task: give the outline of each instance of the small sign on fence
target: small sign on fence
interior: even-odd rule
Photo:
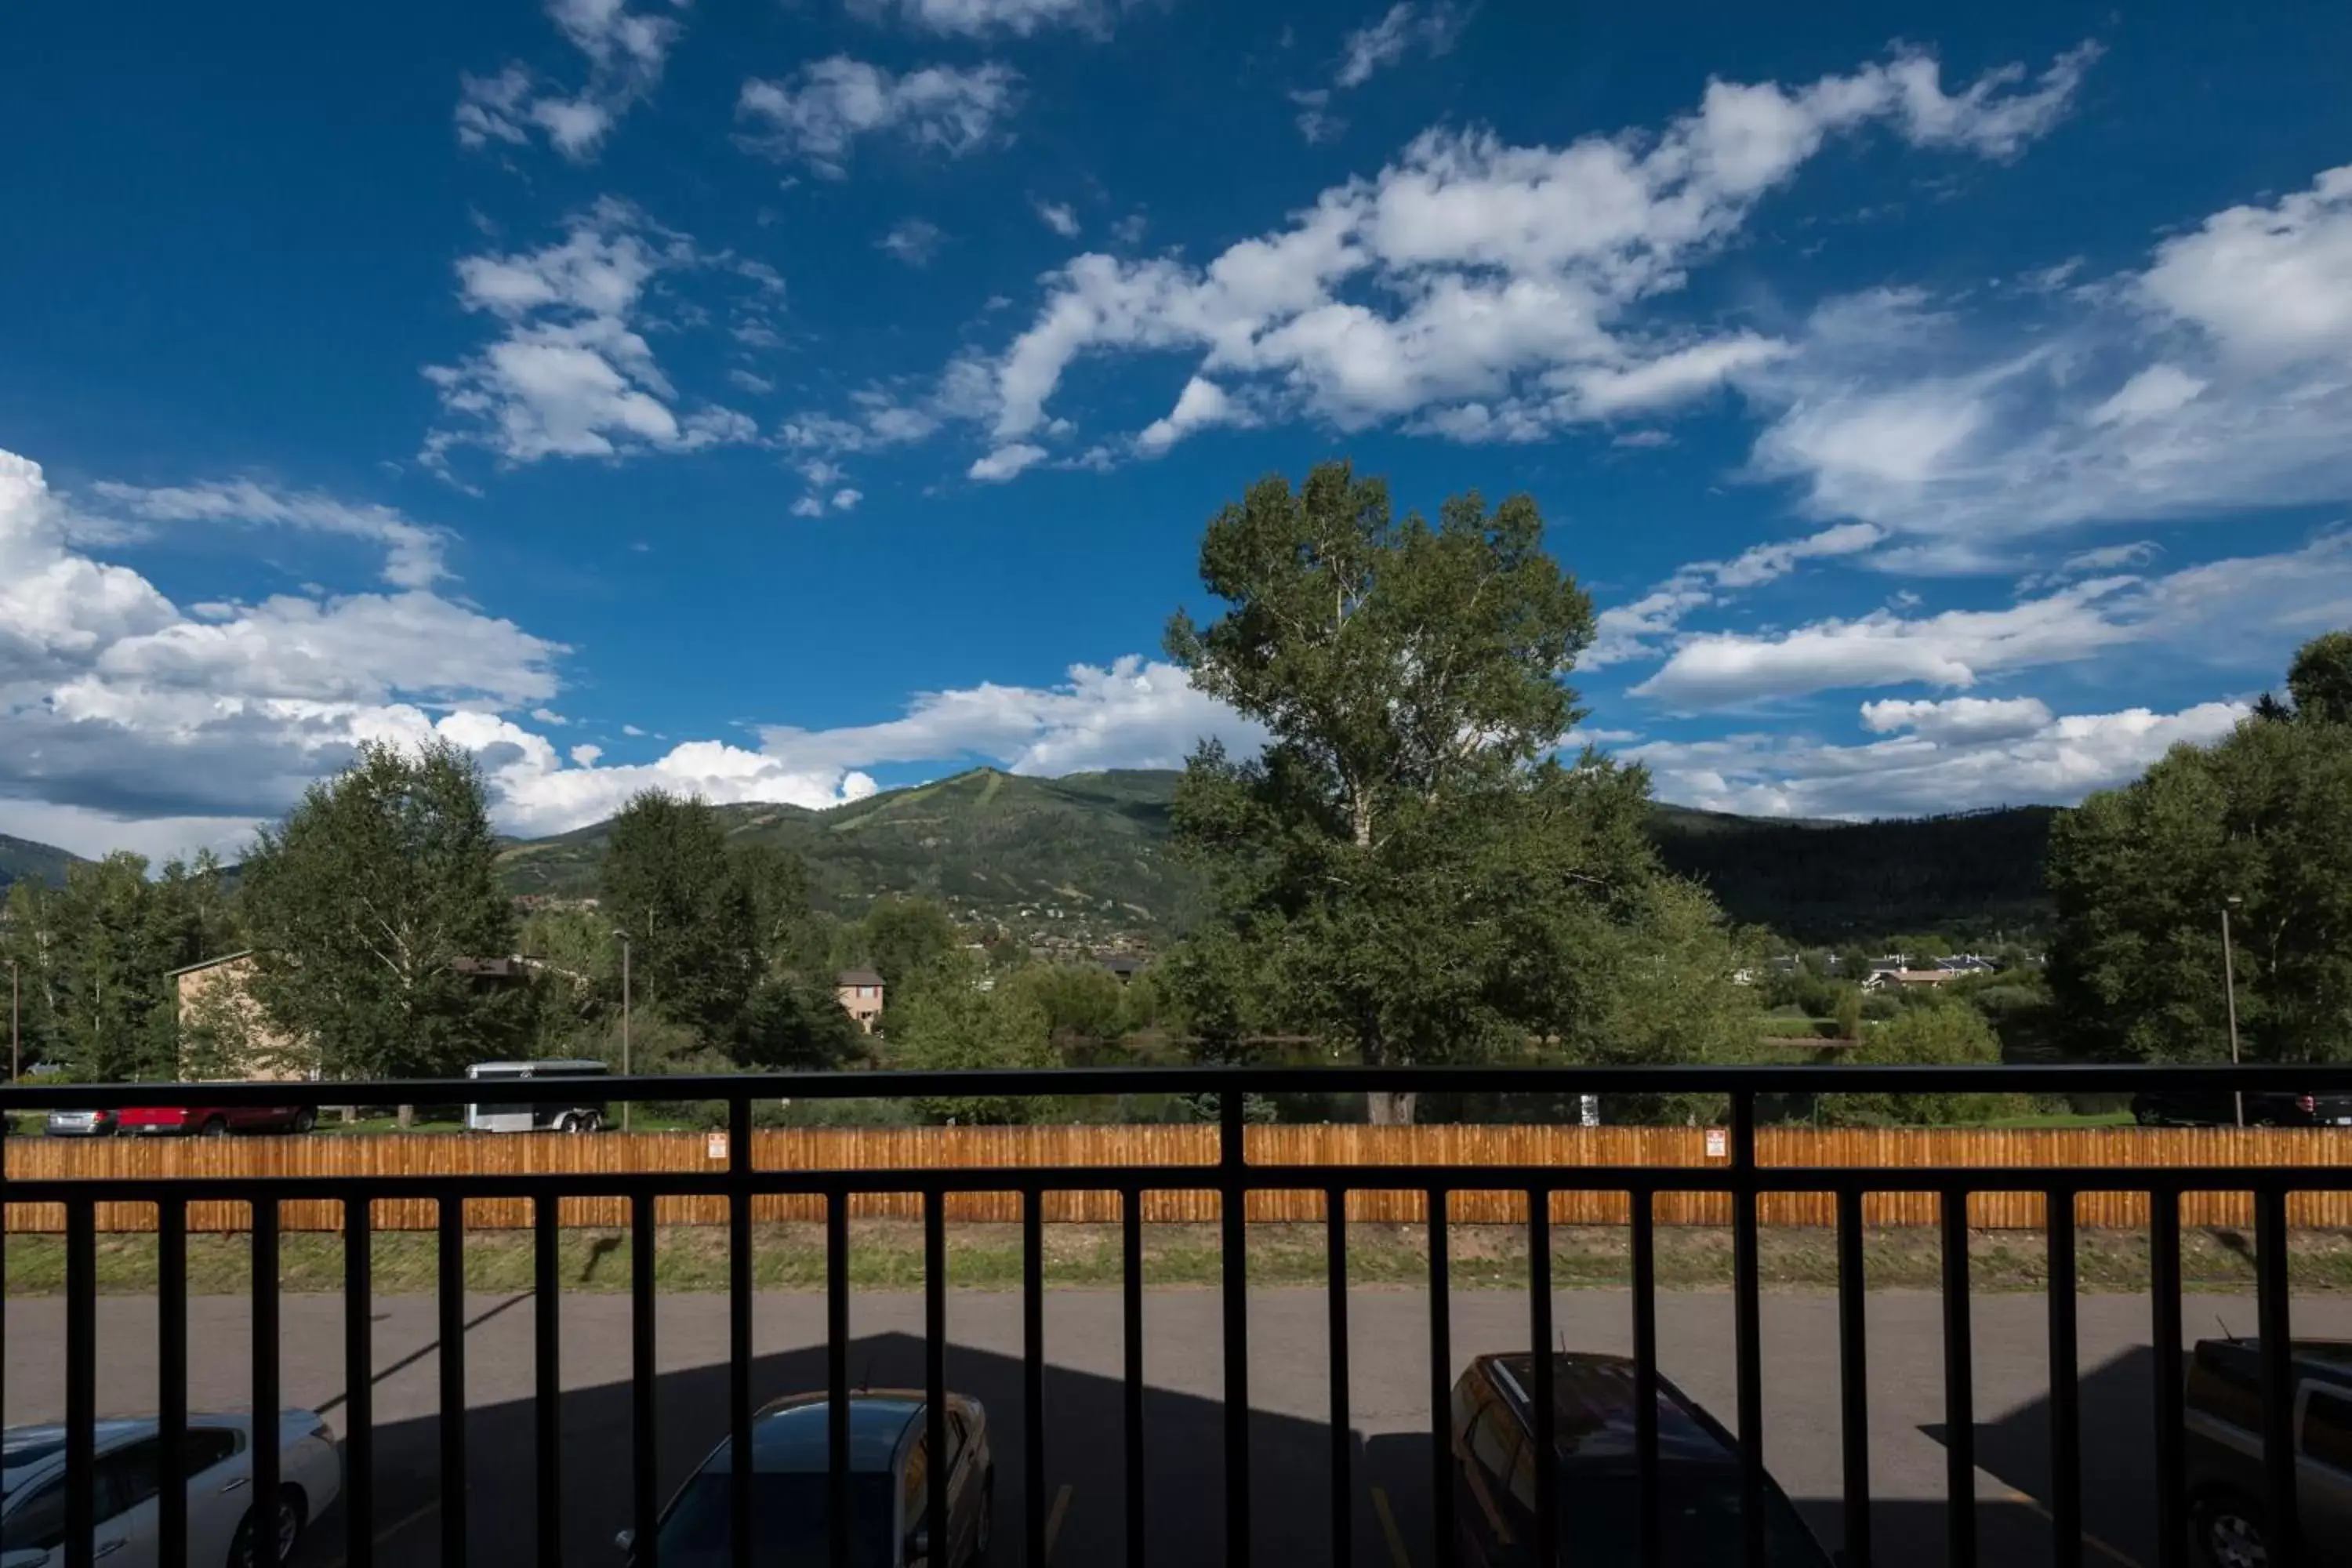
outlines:
[[[1706,1129],[1705,1146],[1706,1157],[1712,1159],[1727,1157],[1727,1135],[1725,1130],[1717,1128]]]
[[[714,1161],[725,1161],[729,1155],[729,1136],[727,1132],[715,1131],[708,1133],[706,1142],[706,1157]]]

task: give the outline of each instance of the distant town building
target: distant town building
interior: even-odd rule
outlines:
[[[1140,958],[1125,954],[1115,954],[1098,959],[1101,967],[1124,985],[1131,983],[1135,976],[1143,972],[1146,965]]]
[[[884,982],[880,974],[869,967],[842,971],[836,977],[836,999],[864,1033],[872,1033],[883,1009]]]
[[[1864,992],[1882,992],[1891,985],[1907,987],[1939,986],[1968,977],[1972,970],[1936,968],[1930,969],[1887,968],[1874,970],[1861,984]]]

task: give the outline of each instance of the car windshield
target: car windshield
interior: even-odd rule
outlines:
[[[1742,1541],[1739,1477],[1733,1471],[1705,1475],[1676,1474],[1670,1470],[1661,1477],[1662,1560],[1674,1563],[1730,1563],[1739,1560]],[[1576,1544],[1577,1561],[1602,1563],[1639,1561],[1638,1493],[1630,1476],[1565,1480],[1561,1489],[1561,1517]],[[1828,1568],[1830,1560],[1784,1496],[1768,1490],[1766,1500],[1767,1563],[1776,1568]]]
[[[829,1568],[828,1476],[817,1473],[755,1475],[752,1525],[757,1561],[766,1568]],[[698,1474],[683,1491],[659,1530],[662,1568],[732,1568],[732,1478],[722,1471]],[[887,1477],[865,1473],[850,1477],[851,1568],[888,1568],[892,1558],[892,1497]]]

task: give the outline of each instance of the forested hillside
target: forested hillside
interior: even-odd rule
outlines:
[[[902,892],[936,897],[967,916],[994,919],[1025,933],[1100,942],[1120,931],[1149,939],[1181,929],[1194,906],[1191,878],[1167,849],[1175,772],[1124,771],[1043,779],[981,770],[824,812],[772,805],[719,807],[732,841],[787,847],[803,857],[817,909],[854,917],[877,897]],[[1931,929],[1964,935],[2036,929],[2047,917],[2042,864],[2054,808],[2030,807],[1956,816],[1856,824],[1779,821],[1658,806],[1654,835],[1671,868],[1707,884],[1734,920],[1769,926],[1792,939],[1825,942]],[[500,864],[514,892],[573,898],[591,894],[608,825],[599,824],[566,835],[510,846]]]

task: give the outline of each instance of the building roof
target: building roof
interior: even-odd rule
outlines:
[[[872,968],[856,968],[841,971],[837,976],[836,984],[843,986],[860,985],[881,985],[885,984],[882,976]]]
[[[1141,972],[1146,966],[1144,961],[1135,956],[1120,954],[1100,958],[1098,962],[1103,968],[1116,974],[1132,974]]]
[[[206,959],[192,964],[166,972],[166,978],[174,978],[180,975],[229,963],[250,957],[253,950],[247,949]]]

